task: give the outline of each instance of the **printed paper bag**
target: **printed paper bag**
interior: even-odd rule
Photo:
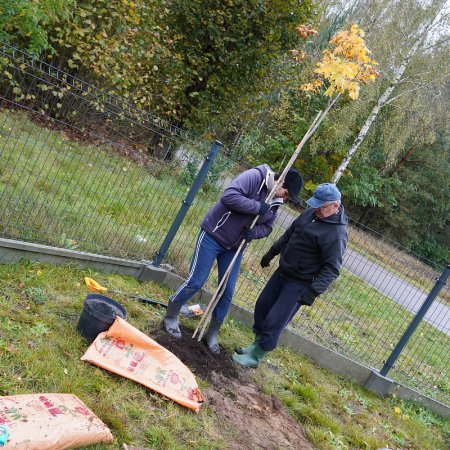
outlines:
[[[198,412],[203,399],[194,376],[190,370],[173,354],[146,335],[121,318],[117,316],[113,324],[108,331],[99,334],[95,340],[81,358],[105,369],[135,381],[181,404]]]
[[[42,394],[29,394],[0,397],[0,425],[7,426],[9,433],[9,437],[5,445],[1,448],[7,450],[59,450],[76,448],[98,443],[110,443],[113,439],[111,432],[105,424],[77,397],[71,394],[63,394],[46,393]]]

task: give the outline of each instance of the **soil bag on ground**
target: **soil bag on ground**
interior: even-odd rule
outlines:
[[[116,317],[115,321],[108,331],[99,334],[81,359],[92,363],[107,370],[133,380],[165,396],[180,404],[198,412],[203,399],[193,374],[176,356],[120,317]]]
[[[113,436],[107,426],[77,397],[71,394],[63,394],[45,393],[43,394],[30,394],[0,397],[0,424],[8,429],[9,434],[7,442],[1,449],[10,450],[57,450],[77,448],[99,443],[109,443],[113,442]]]

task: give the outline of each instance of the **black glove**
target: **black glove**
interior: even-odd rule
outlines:
[[[269,250],[269,252],[265,254],[262,258],[260,262],[261,267],[264,268],[269,267],[270,263],[270,262],[273,258],[274,257],[272,253]]]
[[[245,230],[242,236],[247,243],[251,241],[255,238],[256,234],[256,230],[254,228],[250,228]]]
[[[259,208],[258,215],[262,215],[266,214],[269,210],[271,205],[267,203],[262,201],[261,203],[260,201],[260,206]]]
[[[307,305],[309,306],[313,304],[315,300],[315,299],[318,295],[315,291],[309,288],[305,288],[305,289],[300,295],[298,302],[303,305]]]

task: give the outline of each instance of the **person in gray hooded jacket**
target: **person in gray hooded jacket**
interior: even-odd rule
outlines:
[[[235,178],[225,190],[216,204],[211,207],[202,220],[194,254],[191,262],[189,275],[187,279],[169,300],[163,325],[167,333],[172,337],[178,339],[182,337],[180,332],[178,318],[181,308],[205,283],[216,259],[218,265],[219,283],[224,275],[243,240],[247,242],[266,237],[271,233],[279,205],[289,198],[298,203],[298,196],[303,184],[302,176],[293,168],[286,175],[283,185],[278,187],[271,204],[265,202],[267,196],[274,186],[277,177],[268,165],[264,164],[244,172]],[[242,257],[241,250],[231,271],[224,291],[213,312],[210,325],[205,335],[206,344],[213,353],[219,353],[218,333],[232,303],[232,299]],[[254,228],[249,228],[256,215],[260,215]]]
[[[317,296],[325,292],[329,286],[339,275],[348,238],[347,233],[348,220],[341,202],[341,193],[334,184],[326,183],[318,186],[311,198],[306,201],[309,207],[299,216],[261,259],[261,267],[267,267],[275,256],[280,255],[279,266],[269,280],[258,298],[255,306],[253,330],[255,334],[255,341],[246,348],[237,347],[232,359],[244,367],[257,367],[261,359],[269,352],[276,348],[280,335],[302,305],[311,306]]]

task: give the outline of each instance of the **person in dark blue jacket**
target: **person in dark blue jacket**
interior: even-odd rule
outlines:
[[[169,300],[163,325],[167,333],[172,337],[178,339],[182,338],[179,326],[178,317],[182,306],[199,291],[207,280],[215,260],[217,260],[219,277],[219,284],[243,240],[247,242],[268,236],[272,231],[278,208],[288,198],[298,203],[298,195],[303,185],[302,176],[294,169],[289,170],[282,186],[278,187],[271,204],[264,202],[275,185],[277,177],[268,165],[264,164],[244,172],[235,178],[225,190],[216,204],[210,208],[201,222],[195,250],[191,263],[189,275],[187,279]],[[213,312],[210,325],[205,335],[206,344],[213,353],[219,353],[218,333],[231,305],[242,257],[241,251],[231,271],[224,291]],[[254,228],[249,228],[256,215],[260,215]]]
[[[341,203],[341,193],[334,184],[326,183],[318,186],[311,198],[306,201],[309,207],[299,216],[261,259],[261,267],[267,267],[275,256],[280,255],[279,266],[268,281],[258,298],[255,306],[253,330],[255,334],[255,341],[246,348],[237,347],[232,359],[244,367],[257,367],[261,359],[269,352],[276,348],[280,335],[302,305],[311,306],[318,295],[323,294],[339,274],[348,239],[347,230],[348,219]]]

